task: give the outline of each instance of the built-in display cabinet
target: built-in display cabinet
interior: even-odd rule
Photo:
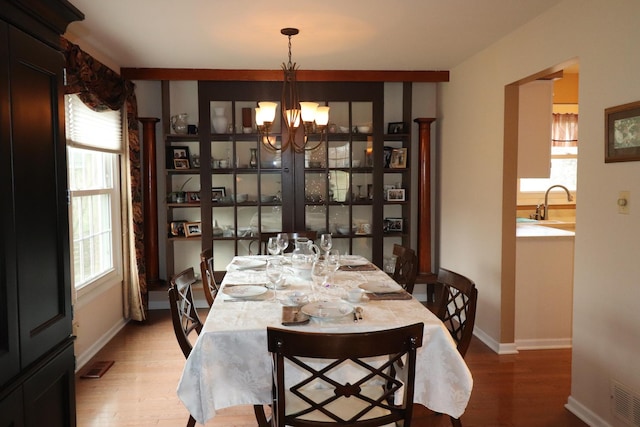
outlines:
[[[318,234],[329,232],[334,238],[334,247],[344,253],[364,255],[382,268],[395,243],[410,245],[412,226],[411,174],[412,145],[412,83],[394,84],[392,90],[393,106],[384,104],[390,88],[382,82],[299,82],[300,99],[330,106],[329,123],[323,135],[314,131],[305,137],[299,129],[296,142],[301,145],[307,140],[307,150],[295,150],[290,146],[283,150],[274,150],[271,146],[280,146],[289,136],[282,125],[280,101],[282,86],[280,82],[197,81],[197,119],[192,111],[184,122],[185,107],[172,99],[178,97],[171,81],[164,81],[162,86],[165,164],[166,196],[158,210],[166,209],[167,232],[166,236],[167,278],[194,263],[182,254],[213,246],[216,271],[223,271],[234,255],[258,254],[260,232],[315,230]],[[269,136],[259,135],[256,130],[254,109],[259,101],[278,102],[278,112]]]

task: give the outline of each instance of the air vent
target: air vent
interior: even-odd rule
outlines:
[[[625,421],[629,426],[640,427],[640,395],[632,391],[631,389],[616,381],[612,380],[611,383],[611,409],[615,416],[621,420]]]

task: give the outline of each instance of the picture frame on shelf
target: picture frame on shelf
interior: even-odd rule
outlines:
[[[169,233],[171,237],[184,237],[185,235],[185,229],[184,224],[185,226],[186,221],[176,220],[178,221],[174,221],[170,222],[169,227]]]
[[[186,192],[186,202],[189,203],[200,203],[201,199],[200,198],[200,192],[198,191],[194,192]]]
[[[191,169],[190,168],[190,164],[188,159],[174,159],[173,161],[174,165],[174,169],[179,170]]]
[[[387,201],[396,202],[405,201],[405,189],[401,188],[391,188],[393,189],[388,189],[386,195],[386,199]]]
[[[390,134],[401,134],[406,133],[406,126],[404,122],[389,122],[388,125],[387,133]]]
[[[407,162],[407,148],[396,148],[392,150],[390,162],[389,167],[392,168],[406,168]]]
[[[202,235],[201,222],[188,222],[184,224],[185,236],[188,237],[193,237],[200,236]]]
[[[211,191],[212,193],[212,201],[215,202],[219,202],[223,200],[226,196],[226,188],[224,187],[212,187]]]
[[[625,104],[605,109],[605,163],[629,161],[636,161],[640,160],[640,101]]]
[[[404,219],[395,217],[386,217],[383,222],[383,232],[403,232]]]
[[[175,168],[175,164],[174,160],[183,159],[187,160],[187,164],[189,164],[190,155],[190,151],[188,146],[171,146],[166,148],[166,165],[167,169]]]

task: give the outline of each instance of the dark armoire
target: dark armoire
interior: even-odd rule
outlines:
[[[72,426],[76,425],[69,240],[63,89],[64,58],[59,47],[60,36],[70,22],[83,19],[82,13],[66,0],[0,0],[0,198],[0,222],[2,229],[0,236],[0,426]]]

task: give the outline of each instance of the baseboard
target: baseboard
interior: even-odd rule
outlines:
[[[75,373],[79,372],[107,343],[116,336],[116,335],[128,322],[128,320],[123,318],[117,323],[106,333],[95,342],[85,351],[82,354],[76,355],[76,362]]]
[[[474,336],[475,336],[486,345],[495,352],[500,355],[511,354],[517,354],[518,350],[515,343],[500,343],[495,340],[476,325],[474,328]]]
[[[569,396],[567,404],[566,403],[565,408],[577,417],[588,425],[592,427],[613,427],[607,421],[601,418],[579,402],[571,396]]]
[[[557,339],[534,339],[516,340],[515,344],[518,351],[523,350],[535,350],[558,349],[568,349],[572,348],[572,338],[559,338]]]

